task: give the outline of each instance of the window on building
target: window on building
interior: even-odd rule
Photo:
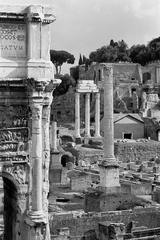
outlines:
[[[57,111],[57,118],[60,118],[61,116],[61,111]]]
[[[96,71],[94,69],[94,74],[93,79],[95,83],[96,81]]]
[[[92,102],[93,94],[91,92],[90,97],[90,102]]]
[[[123,133],[123,138],[126,139],[132,139],[133,137],[133,133]]]
[[[151,80],[151,73],[150,72],[147,72],[143,73],[143,83],[144,85],[146,81]]]
[[[99,68],[98,73],[98,81],[101,81],[101,70]]]
[[[69,115],[70,113],[70,111],[68,109],[66,112],[66,115]]]
[[[53,121],[53,114],[51,114],[50,121]]]

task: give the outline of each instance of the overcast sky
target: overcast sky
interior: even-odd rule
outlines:
[[[39,4],[49,4],[53,5],[55,10],[56,20],[52,25],[52,39],[51,48],[54,49],[65,50],[75,55],[77,62],[80,53],[87,56],[92,51],[110,42],[110,39],[118,40],[122,39],[126,41],[129,47],[134,44],[143,43],[145,44],[153,38],[160,36],[160,0],[31,0],[15,0],[16,4]],[[5,2],[9,3],[13,4],[13,0],[5,0]],[[0,0],[0,3],[4,4],[4,0]]]

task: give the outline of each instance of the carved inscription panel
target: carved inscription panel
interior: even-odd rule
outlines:
[[[25,58],[26,56],[26,25],[22,23],[6,23],[0,22],[0,57],[5,58]]]

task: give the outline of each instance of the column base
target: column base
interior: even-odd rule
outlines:
[[[33,226],[41,224],[47,224],[48,220],[46,216],[43,211],[30,211],[27,216],[25,220],[25,221],[29,226]]]
[[[114,157],[110,157],[108,158],[104,158],[103,161],[98,165],[101,167],[107,168],[112,167],[110,168],[115,167],[119,168],[119,164],[118,163]]]

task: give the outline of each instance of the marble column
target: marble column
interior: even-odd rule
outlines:
[[[112,66],[104,64],[103,68],[105,77],[104,82],[104,122],[103,120],[104,128],[104,158],[102,162],[99,166],[100,166],[100,185],[105,192],[115,192],[119,191],[120,187],[119,180],[119,166],[115,158],[114,153],[114,129],[113,108],[113,70]]]
[[[96,100],[95,105],[95,137],[100,137],[100,94],[98,91],[95,95]]]
[[[80,138],[81,137],[80,134],[80,94],[81,93],[77,92],[75,94],[75,136],[76,138]]]
[[[108,159],[109,160],[115,160],[114,153],[114,128],[113,109],[113,71],[112,67],[106,67],[104,71],[106,72],[106,77],[104,81],[104,157]]]
[[[46,227],[46,235],[48,238],[46,239],[50,239],[50,232],[48,218],[48,202],[49,184],[49,174],[50,156],[50,142],[49,135],[50,117],[50,108],[52,101],[52,91],[47,98],[48,99],[44,101],[43,109],[42,110],[42,127],[43,145],[42,143],[43,149],[43,189],[42,194],[43,206],[43,211],[46,217],[47,223],[48,223]]]
[[[49,133],[50,117],[50,106],[52,101],[52,97],[50,95],[50,99],[47,100],[50,102],[44,103],[44,104],[42,112],[42,127],[43,143],[43,158],[44,174],[44,181],[47,182],[48,182],[49,163],[50,161],[50,144]]]
[[[57,122],[53,121],[51,125],[51,150],[54,152],[58,151],[57,150]]]
[[[32,111],[32,148],[31,152],[32,158],[32,212],[36,214],[40,214],[43,212],[42,205],[42,157],[42,105],[43,103],[41,98],[37,98],[39,99],[32,99],[31,107]]]
[[[86,137],[90,137],[90,93],[86,93],[85,98],[85,135]]]

